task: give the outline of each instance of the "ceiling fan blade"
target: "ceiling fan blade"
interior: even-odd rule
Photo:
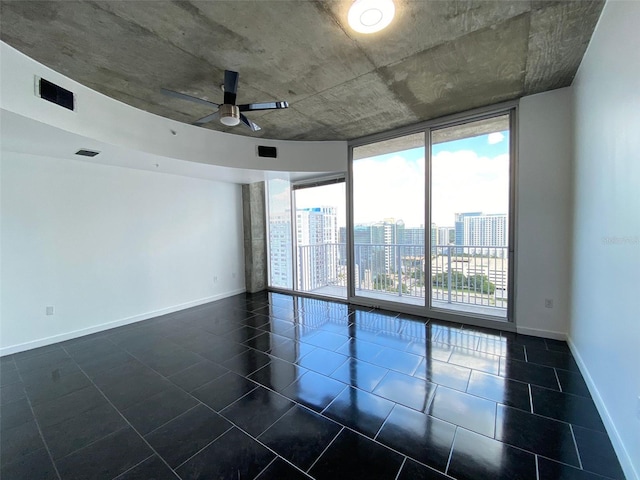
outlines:
[[[218,108],[220,105],[200,98],[178,92],[162,88],[161,91],[165,95],[201,104]]]
[[[261,127],[249,120],[244,114],[240,114],[240,119],[242,123],[253,131],[255,132],[261,130]]]
[[[278,102],[268,102],[247,104],[239,105],[238,107],[241,112],[248,111],[264,110],[275,109],[281,109],[288,108],[288,102],[284,101],[280,101]]]
[[[239,73],[233,71],[225,70],[224,77],[224,103],[227,104],[235,105],[236,101],[238,83]]]
[[[194,125],[199,126],[207,123],[217,119],[219,118],[219,111],[217,111],[213,113],[193,122],[192,125]]]

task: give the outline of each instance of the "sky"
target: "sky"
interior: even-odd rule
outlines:
[[[454,227],[454,213],[478,211],[485,213],[508,213],[509,165],[509,147],[508,130],[434,145],[432,153],[432,220],[436,225]],[[424,147],[354,161],[354,222],[358,224],[378,222],[386,218],[402,219],[407,227],[418,227],[424,224],[424,188],[425,168]],[[296,190],[296,208],[306,208],[324,205],[338,207],[338,221],[341,226],[346,225],[345,196],[345,183],[316,188]],[[283,197],[288,196],[288,192],[282,192]]]

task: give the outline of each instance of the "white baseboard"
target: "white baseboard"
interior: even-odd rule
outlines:
[[[588,388],[597,409],[600,415],[627,480],[640,480],[640,475],[636,470],[630,456],[623,443],[606,406],[592,377],[577,348],[570,337],[567,340],[569,347],[576,361]]]
[[[196,300],[133,316],[89,327],[31,341],[15,345],[0,348],[0,356],[8,355],[80,337],[86,335],[103,331],[149,319],[193,307],[208,303],[235,295],[243,293],[247,290],[243,288],[208,297],[203,298]]]
[[[516,326],[517,333],[528,335],[558,340],[567,341],[567,334],[563,332],[551,331],[547,330]]]

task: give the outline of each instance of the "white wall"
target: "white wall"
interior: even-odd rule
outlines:
[[[574,241],[572,274],[573,284],[569,334],[571,345],[602,415],[628,479],[640,479],[640,334],[640,56],[637,49],[640,44],[640,2],[608,1],[574,82],[575,154],[575,188],[573,226]]]
[[[515,318],[518,331],[522,333],[565,339],[568,328],[570,281],[569,267],[571,244],[571,181],[572,136],[571,119],[571,88],[565,88],[522,98],[519,107],[519,129],[517,238],[516,306]],[[545,308],[545,299],[553,300],[553,309]]]
[[[5,354],[69,338],[119,324],[146,318],[244,291],[244,270],[241,186],[237,185],[76,161],[3,152],[0,163],[1,183],[1,353]],[[55,305],[55,316],[45,316],[46,305]]]

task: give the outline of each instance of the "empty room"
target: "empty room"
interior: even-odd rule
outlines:
[[[174,479],[277,480],[317,479],[444,480],[640,480],[640,93],[640,2],[629,0],[104,0],[0,0],[0,477],[4,480]]]

